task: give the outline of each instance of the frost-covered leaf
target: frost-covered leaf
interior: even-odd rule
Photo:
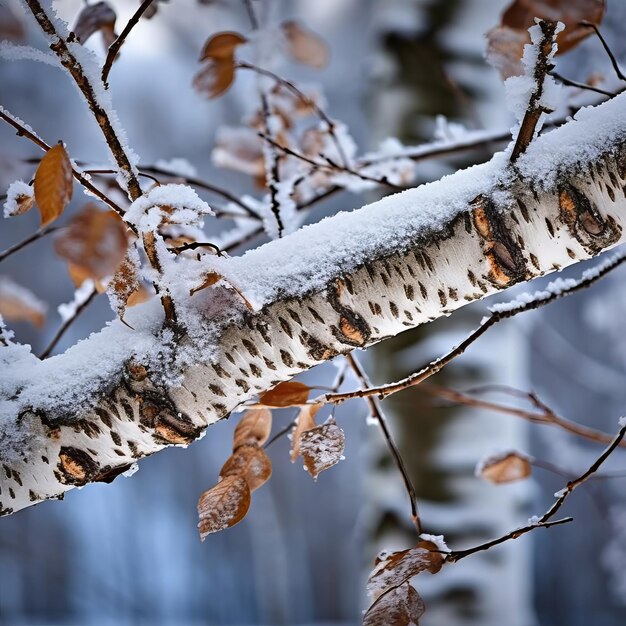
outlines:
[[[285,21],[281,26],[286,37],[290,54],[297,61],[315,68],[320,69],[328,64],[329,56],[328,46],[320,36],[297,22],[293,21]]]
[[[6,200],[4,204],[4,217],[10,217],[24,214],[32,208],[35,202],[34,195],[34,188],[21,180],[17,180],[9,185],[6,196]]]
[[[321,472],[331,468],[342,460],[345,446],[345,435],[343,431],[331,416],[324,424],[304,431],[300,437],[300,452],[303,458],[305,468],[315,481]]]
[[[55,239],[55,249],[58,254],[72,264],[75,270],[80,270],[84,277],[96,280],[102,279],[114,273],[124,259],[128,246],[127,228],[117,214],[111,211],[102,211],[92,204],[88,204],[83,209]]]
[[[202,494],[199,499],[197,507],[200,520],[198,526],[202,542],[209,533],[220,531],[233,526],[244,518],[250,506],[250,489],[246,480],[241,475],[231,475],[225,477],[216,485]]]
[[[139,277],[140,262],[138,253],[135,246],[130,246],[122,262],[110,281],[107,286],[107,292],[112,308],[122,320],[131,295],[138,291],[141,285]]]
[[[425,604],[419,594],[410,584],[406,583],[394,589],[383,596],[368,609],[363,620],[363,626],[419,626],[419,620],[425,611]]]
[[[101,31],[106,49],[116,40],[115,27],[116,15],[114,10],[108,2],[101,1],[93,4],[88,4],[84,5],[79,14],[72,30],[75,34],[79,42],[84,44],[94,33]]]
[[[240,446],[251,445],[259,446],[264,444],[269,437],[272,426],[272,414],[270,410],[266,409],[251,409],[246,412],[237,426],[234,433],[234,440],[233,449],[237,450]]]
[[[605,9],[605,0],[514,0],[502,15],[501,23],[487,34],[487,48],[486,55],[488,62],[500,72],[503,79],[525,73],[521,61],[524,45],[530,42],[528,30],[534,23],[536,17],[548,20],[562,22],[566,29],[557,35],[558,53],[564,53],[578,45],[582,40],[593,33],[592,29],[580,25],[580,22],[585,21],[599,25],[603,17]]]
[[[205,274],[204,281],[196,287],[193,287],[190,291],[190,295],[193,295],[198,292],[216,284],[221,280],[230,288],[236,292],[241,298],[248,309],[253,312],[254,308],[250,301],[246,298],[242,291],[236,287],[222,276],[216,272],[210,271]]]
[[[8,277],[2,276],[0,279],[0,316],[6,320],[21,321],[27,321],[39,327],[43,326],[45,321],[46,305],[29,290],[21,286],[14,282]]]
[[[430,541],[420,541],[415,548],[401,551],[381,554],[378,558],[375,567],[368,578],[367,590],[370,596],[375,600],[388,590],[402,585],[421,572],[427,571],[434,575],[440,570],[444,562],[445,555],[441,554],[436,544]]]
[[[230,476],[242,476],[247,482],[251,492],[259,488],[270,478],[272,471],[272,465],[270,459],[263,449],[255,445],[245,445],[237,448],[233,454],[229,457],[220,472],[220,477],[224,478]]]
[[[258,402],[266,406],[282,408],[293,406],[300,406],[307,402],[310,389],[309,385],[296,381],[281,382],[275,387],[269,391],[261,395]]]
[[[324,405],[320,403],[305,405],[301,409],[296,418],[296,424],[291,435],[291,445],[290,458],[293,464],[300,455],[300,443],[302,434],[306,431],[315,428],[316,424],[315,420],[315,416]]]
[[[34,179],[34,195],[41,214],[41,225],[43,226],[58,218],[72,198],[73,182],[72,167],[68,156],[63,145],[59,143],[51,148],[43,157],[36,171]]]
[[[248,41],[242,35],[232,32],[224,32],[213,36],[206,42],[200,56],[200,60],[203,64],[202,69],[194,76],[193,83],[196,90],[209,98],[213,98],[221,94],[228,89],[234,80],[235,70],[235,60],[234,55],[236,47]]]
[[[500,484],[523,480],[531,475],[532,468],[529,459],[524,455],[514,451],[488,458],[482,461],[477,465],[476,474],[486,480],[493,483]]]

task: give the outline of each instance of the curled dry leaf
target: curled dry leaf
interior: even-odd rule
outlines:
[[[419,626],[419,620],[425,612],[425,603],[419,594],[409,583],[405,583],[387,593],[371,606],[366,613],[363,620],[363,626]]]
[[[48,150],[40,162],[34,177],[34,189],[35,199],[39,208],[41,217],[41,225],[44,226],[58,218],[72,198],[73,182],[72,165],[63,145],[59,143]]]
[[[0,278],[0,316],[7,320],[18,321],[27,321],[39,327],[43,326],[45,321],[46,305],[29,290],[21,286],[14,282],[9,278],[4,276]]]
[[[368,579],[367,590],[371,597],[376,600],[391,589],[399,587],[421,572],[427,571],[434,575],[440,570],[444,562],[445,556],[439,552],[437,547],[432,541],[420,541],[415,548],[383,554],[377,559],[376,564]]]
[[[281,26],[287,40],[289,52],[296,61],[310,66],[317,69],[320,69],[327,65],[330,56],[328,47],[324,40],[318,35],[297,22],[293,21],[285,21]]]
[[[514,75],[524,74],[521,60],[524,45],[530,42],[528,28],[532,26],[536,17],[564,23],[566,29],[557,35],[558,54],[564,53],[578,45],[581,41],[593,33],[592,29],[579,24],[584,21],[597,25],[601,23],[605,9],[605,0],[514,0],[502,15],[501,24],[487,33],[487,58],[491,65],[497,68],[504,79]]]
[[[315,416],[323,406],[321,403],[317,403],[303,406],[296,418],[296,424],[291,435],[291,444],[290,459],[293,464],[300,455],[300,444],[302,433],[316,427]]]
[[[209,271],[205,276],[205,280],[199,286],[195,287],[190,290],[190,295],[193,295],[199,291],[200,291],[216,284],[222,279],[226,285],[237,293],[241,298],[248,309],[254,312],[254,307],[241,291],[217,272]]]
[[[343,431],[331,416],[324,424],[303,432],[300,437],[300,452],[303,458],[305,468],[315,481],[320,473],[334,466],[342,460],[345,447],[345,435]]]
[[[241,475],[230,475],[225,477],[216,485],[202,494],[199,499],[198,504],[199,523],[198,525],[201,539],[203,542],[207,535],[233,526],[244,518],[250,506],[250,489],[246,480]]]
[[[194,88],[200,93],[209,98],[214,98],[226,91],[233,82],[235,73],[235,60],[234,55],[236,47],[248,41],[241,35],[234,32],[224,32],[213,36],[206,42],[200,56],[200,61],[203,62],[203,66],[193,79]]]
[[[138,288],[129,296],[126,303],[126,307],[132,307],[147,301],[155,294],[154,290],[150,288],[143,284],[140,284]]]
[[[116,38],[115,30],[116,14],[113,8],[106,2],[102,1],[92,4],[86,4],[79,13],[77,20],[72,30],[75,34],[79,42],[84,44],[94,33],[101,31],[106,49],[107,49]]]
[[[125,257],[128,246],[127,228],[117,214],[111,211],[102,211],[92,204],[87,204],[82,211],[71,220],[67,228],[58,235],[55,241],[55,249],[58,254],[72,264],[75,271],[80,271],[84,278],[90,278],[97,281],[114,273]]]
[[[266,406],[281,408],[304,405],[307,402],[310,390],[309,386],[303,383],[296,381],[288,381],[279,384],[269,391],[261,395],[259,399],[259,403]]]
[[[234,475],[243,477],[246,481],[251,492],[259,488],[271,477],[272,469],[271,460],[262,448],[257,445],[245,445],[237,448],[235,452],[229,457],[220,472],[220,477],[224,478],[230,476]]]
[[[532,468],[529,459],[525,456],[517,452],[511,452],[500,456],[491,458],[479,465],[477,472],[482,478],[492,483],[501,484],[522,480],[531,475]]]
[[[266,409],[253,409],[246,412],[235,429],[234,438],[233,450],[237,450],[241,446],[248,446],[252,445],[261,446],[266,442],[270,435],[272,424],[272,414],[270,410]]]

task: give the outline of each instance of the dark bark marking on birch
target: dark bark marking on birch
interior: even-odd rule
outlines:
[[[503,216],[495,207],[490,199],[480,195],[471,203],[474,226],[481,239],[482,248],[489,264],[488,280],[498,286],[510,285],[525,279],[527,275],[527,264],[521,249],[513,235],[507,228]]]
[[[570,232],[590,255],[595,255],[605,248],[619,240],[621,233],[621,229],[609,215],[605,220],[587,196],[573,185],[565,183],[561,185],[558,192],[560,212],[559,216]]]

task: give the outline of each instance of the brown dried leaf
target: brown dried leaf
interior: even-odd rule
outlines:
[[[55,249],[57,254],[71,263],[75,270],[80,270],[84,278],[90,278],[94,280],[100,280],[114,273],[124,259],[128,246],[127,228],[117,214],[112,211],[100,211],[95,204],[87,204],[70,222],[67,228],[62,231],[55,241]]]
[[[85,280],[91,279],[90,275],[82,267],[76,266],[71,263],[67,264],[68,273],[72,282],[76,288],[80,287]],[[99,280],[95,280],[94,285],[98,293],[104,293],[106,290],[106,284]]]
[[[107,291],[111,305],[122,320],[130,298],[140,287],[139,272],[140,265],[139,256],[135,247],[131,246],[128,250],[122,262],[110,281],[107,286]]]
[[[271,407],[283,408],[293,406],[298,406],[306,404],[310,390],[309,386],[303,383],[296,381],[281,382],[275,387],[269,391],[261,395],[259,399],[259,403]]]
[[[202,68],[195,76],[193,80],[193,85],[196,90],[210,99],[218,96],[225,92],[231,85],[234,79],[234,58],[220,60],[209,60],[205,62]]]
[[[503,79],[524,73],[520,62],[524,44],[531,42],[527,29],[533,25],[536,17],[553,21],[562,21],[566,29],[557,35],[558,54],[564,53],[578,45],[581,41],[593,33],[592,29],[579,25],[583,20],[597,25],[601,23],[605,9],[605,0],[514,0],[502,15],[501,24],[487,33],[487,60],[500,71]]]
[[[245,445],[238,448],[227,460],[220,472],[220,477],[224,478],[232,475],[242,476],[247,482],[251,492],[259,488],[270,478],[272,471],[272,465],[270,459],[263,449],[255,445]]]
[[[34,182],[35,199],[39,208],[41,216],[41,225],[44,226],[58,218],[72,198],[73,186],[72,168],[71,163],[63,145],[59,143],[51,148],[43,157],[35,173]]]
[[[106,2],[102,1],[94,4],[88,4],[83,7],[72,30],[80,43],[84,44],[92,35],[98,31],[102,31],[103,36],[107,49],[112,42],[111,35],[115,41],[115,37],[114,30],[116,18],[116,14],[113,8]]]
[[[304,431],[300,437],[299,450],[303,457],[305,468],[315,481],[320,473],[334,466],[342,460],[345,447],[345,435],[343,431],[331,416],[324,424]]]
[[[316,427],[315,416],[324,405],[320,403],[303,406],[296,419],[296,425],[293,430],[291,436],[291,446],[290,457],[292,464],[300,455],[300,444],[302,433]]]
[[[525,479],[531,475],[532,468],[529,459],[525,456],[516,452],[511,452],[499,457],[495,457],[483,463],[478,472],[482,478],[490,482],[498,484],[513,482]]]
[[[222,60],[233,60],[236,47],[247,42],[247,39],[237,32],[222,32],[210,37],[205,44],[201,52],[199,60],[204,61],[210,59],[215,61]]]
[[[15,283],[7,277],[0,277],[0,314],[5,320],[22,321],[27,321],[38,327],[43,326],[45,319],[46,305],[29,290]]]
[[[222,276],[216,272],[211,271],[206,274],[204,282],[198,286],[191,289],[190,292],[190,296],[197,292],[209,287],[213,285],[222,280]]]
[[[410,584],[406,583],[386,593],[367,610],[363,620],[363,626],[419,626],[419,620],[425,611],[425,604],[419,594]]]
[[[234,433],[234,441],[233,450],[237,450],[240,446],[253,445],[259,446],[264,444],[269,437],[272,426],[272,414],[270,410],[266,409],[253,409],[246,412],[237,426]]]
[[[293,58],[297,61],[317,69],[320,69],[327,65],[330,56],[328,47],[324,40],[318,35],[297,22],[293,21],[285,21],[281,26],[287,39],[289,51]]]
[[[368,578],[367,590],[371,597],[375,600],[390,589],[398,587],[407,582],[413,577],[421,572],[427,571],[434,575],[440,570],[444,562],[444,555],[437,551],[437,546],[430,541],[420,541],[415,548],[385,554],[378,558],[375,567]]]
[[[204,541],[207,535],[233,526],[244,518],[250,506],[250,489],[247,482],[241,475],[231,475],[224,478],[216,485],[203,493],[199,499],[197,507],[200,521],[198,525],[201,540]]]

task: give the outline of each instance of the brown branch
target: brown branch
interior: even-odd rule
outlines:
[[[539,413],[475,398],[463,392],[432,384],[420,386],[421,390],[429,394],[446,399],[457,404],[490,410],[522,418],[532,423],[549,424],[559,427],[566,431],[581,437],[598,443],[607,444],[614,438],[610,435],[578,424],[558,415],[548,408]]]
[[[72,173],[75,179],[84,187],[115,211],[118,215],[123,216],[124,212],[123,209],[91,183],[84,173],[79,170],[72,168]],[[26,137],[46,152],[50,150],[50,146],[44,141],[21,124],[12,116],[0,109],[0,118],[17,130],[17,135]],[[129,225],[127,226],[133,230],[136,233],[135,229]]]
[[[144,0],[130,19],[121,33],[111,45],[108,50],[107,56],[104,63],[102,71],[102,81],[107,89],[108,87],[107,79],[113,63],[126,39],[132,30],[137,24],[144,13],[147,10],[154,0]]]
[[[417,530],[419,536],[422,532],[422,526],[417,501],[417,496],[415,488],[410,478],[403,459],[391,433],[379,399],[374,397],[368,397],[367,401],[369,405],[372,416],[378,421],[390,452],[403,479],[410,502],[412,518],[414,524]],[[353,353],[348,353],[345,357],[349,365],[360,382],[363,388],[368,388],[371,384],[367,375],[359,361],[355,358]]]
[[[314,100],[306,96],[295,84],[288,80],[283,78],[271,71],[257,66],[247,62],[237,62],[236,67],[253,71],[259,74],[270,78],[290,91],[307,106],[314,110],[316,114],[328,127],[329,134],[333,142],[344,165],[348,166],[349,162],[343,148],[335,131],[337,125]]]
[[[19,250],[51,233],[63,228],[62,226],[49,226],[36,232],[23,240],[1,252],[0,253],[0,262],[4,260]]]
[[[533,139],[536,127],[542,114],[550,112],[541,104],[544,88],[544,82],[547,75],[553,68],[550,59],[555,38],[556,22],[541,19],[538,24],[542,32],[542,38],[537,51],[537,59],[534,70],[535,88],[530,97],[527,109],[521,124],[510,158],[511,163],[515,162],[526,149]]]
[[[86,299],[81,304],[77,306],[74,314],[64,321],[51,341],[39,357],[43,360],[47,358],[51,353],[65,333],[73,323],[95,298],[98,294],[98,292],[94,286]]]
[[[130,199],[134,201],[143,194],[138,180],[136,171],[122,143],[115,130],[106,110],[99,103],[95,91],[77,58],[72,53],[68,46],[68,42],[61,36],[43,8],[39,0],[25,0],[35,19],[45,34],[53,39],[50,48],[57,56],[62,65],[66,68],[82,93],[100,128],[125,181]]]
[[[593,86],[588,84],[572,80],[565,77],[555,71],[552,71],[548,73],[564,85],[590,91],[611,97],[614,97],[616,94]]]
[[[584,275],[575,283],[561,290],[547,291],[538,293],[532,300],[513,305],[509,308],[495,311],[459,344],[444,355],[431,362],[418,371],[399,381],[363,390],[358,390],[337,394],[327,394],[323,400],[327,401],[336,403],[355,398],[360,398],[376,395],[382,399],[392,394],[419,384],[438,372],[455,359],[464,353],[466,349],[485,333],[490,328],[501,321],[515,316],[521,313],[540,308],[557,300],[589,287],[626,261],[626,251],[612,259],[594,273],[590,275]]]

